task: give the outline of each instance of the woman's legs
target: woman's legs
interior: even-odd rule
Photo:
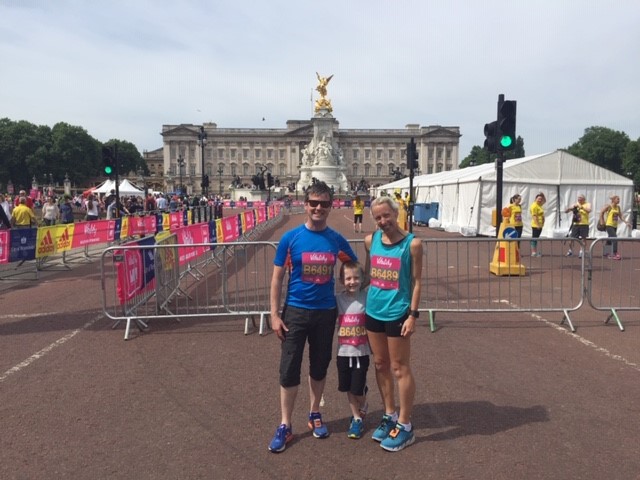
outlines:
[[[415,382],[410,365],[410,339],[403,337],[390,337],[388,340],[391,370],[398,383],[399,401],[400,408],[398,422],[405,424],[410,424],[416,388]]]
[[[369,331],[368,336],[374,359],[376,380],[379,389],[386,414],[391,414],[395,413],[396,409],[394,394],[394,381],[392,372],[388,339],[386,333],[373,332]]]

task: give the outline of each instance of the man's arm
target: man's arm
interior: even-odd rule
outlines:
[[[279,339],[284,341],[285,334],[288,330],[280,316],[281,297],[282,287],[285,271],[284,267],[278,266],[274,266],[270,290],[270,304],[271,326]]]

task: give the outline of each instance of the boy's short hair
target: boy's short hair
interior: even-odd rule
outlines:
[[[349,260],[341,264],[339,275],[340,280],[343,284],[344,280],[344,273],[346,269],[358,270],[359,274],[359,275],[362,279],[363,275],[363,270],[361,266],[358,262],[350,260]]]

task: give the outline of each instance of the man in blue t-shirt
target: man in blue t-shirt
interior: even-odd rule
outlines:
[[[281,422],[269,446],[269,450],[275,453],[282,452],[293,438],[291,419],[301,375],[301,367],[305,345],[309,342],[309,376],[310,400],[309,427],[317,439],[330,436],[320,414],[319,409],[328,367],[332,356],[332,347],[337,315],[334,285],[334,267],[338,259],[358,261],[346,238],[326,225],[332,204],[332,189],[323,182],[317,182],[306,188],[304,205],[307,216],[305,223],[285,233],[280,241],[276,252],[270,293],[271,325],[281,343],[280,378]],[[280,313],[283,279],[288,269],[289,281],[284,307]]]

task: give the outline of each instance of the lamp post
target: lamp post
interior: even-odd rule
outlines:
[[[219,176],[219,196],[222,197],[223,193],[223,184],[222,175],[224,170],[222,165],[221,163],[218,167],[217,172]]]
[[[137,181],[139,186],[142,185],[143,189],[144,196],[143,201],[143,210],[146,211],[147,198],[147,192],[146,185],[144,177],[144,171],[141,167],[137,170],[138,178],[137,176]]]
[[[205,163],[204,154],[205,146],[207,142],[207,135],[204,129],[204,126],[200,126],[200,131],[198,137],[198,143],[201,148],[201,177],[202,179],[201,184],[202,194],[204,197],[208,197],[208,177],[205,173]]]
[[[179,178],[180,194],[184,194],[183,190],[182,173],[182,169],[185,163],[185,161],[181,153],[178,157],[177,161],[179,170]]]

